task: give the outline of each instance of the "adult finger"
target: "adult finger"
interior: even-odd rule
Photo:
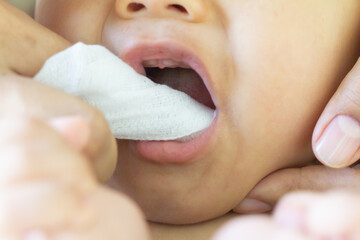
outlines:
[[[40,119],[47,122],[69,139],[72,139],[74,144],[78,144],[83,149],[82,151],[89,160],[100,180],[106,180],[111,176],[115,168],[117,157],[117,150],[115,140],[103,116],[97,109],[74,97],[57,90],[36,82],[31,79],[11,74],[4,74],[0,76],[0,118],[5,117],[10,114],[21,116],[28,116]],[[76,132],[81,134],[81,139],[77,138]]]
[[[315,128],[312,140],[312,144],[314,152],[319,161],[330,167],[336,168],[340,168],[349,166],[360,159],[360,73],[360,58],[357,63],[350,73],[346,77],[324,110]]]
[[[279,199],[288,192],[299,190],[306,190],[323,191],[333,189],[349,189],[359,191],[360,187],[360,169],[356,168],[333,169],[318,165],[296,168],[281,170],[273,173],[266,177],[259,183],[253,189],[242,202],[237,205],[233,210],[238,213],[257,213],[270,211]]]
[[[24,118],[6,118],[0,119],[0,167],[1,171],[0,178],[0,234],[10,234],[14,232],[22,232],[28,229],[39,228],[51,228],[55,226],[64,226],[69,223],[70,219],[76,221],[86,213],[82,199],[96,188],[97,184],[86,160],[80,153],[72,148],[60,135],[41,120]]]
[[[33,77],[41,68],[47,59],[53,55],[71,46],[71,43],[59,35],[51,31],[35,21],[35,20],[20,10],[3,0],[0,0],[0,17],[1,15],[0,30],[1,33],[0,38],[1,45],[0,52],[0,70],[13,72],[23,76]]]
[[[30,208],[26,208],[26,204],[16,198],[14,202],[7,203],[9,208],[4,211],[13,213],[6,215],[7,219],[0,213],[0,239],[22,239],[31,240],[35,239],[74,240],[92,240],[115,239],[150,240],[150,234],[143,215],[138,207],[127,197],[104,187],[99,187],[82,199],[77,196],[67,194],[66,189],[53,186],[43,192],[39,191],[39,187],[32,192],[28,191],[28,196],[24,191],[18,192],[28,198],[34,206]],[[4,208],[2,200],[0,202],[0,209]],[[31,217],[37,218],[31,222]],[[18,204],[20,207],[14,209]],[[26,215],[25,217],[21,218],[22,215]],[[14,221],[16,218],[19,222]],[[39,199],[39,203],[35,201]],[[63,205],[60,201],[64,201]],[[12,220],[11,225],[9,220]],[[36,210],[39,212],[37,215]]]
[[[13,187],[24,182],[44,180],[59,181],[65,184],[72,185],[80,191],[88,191],[94,188],[95,183],[94,176],[89,165],[81,154],[73,149],[60,135],[46,124],[40,120],[23,117],[24,118],[14,118],[0,119],[0,190]]]
[[[82,220],[77,219],[76,217],[83,218],[86,211],[86,205],[81,194],[67,185],[48,180],[44,181],[32,181],[20,184],[11,188],[3,189],[0,192],[0,234],[23,232],[29,229],[52,229],[55,227],[61,228],[69,224],[74,224]]]
[[[141,211],[131,200],[120,194],[100,186],[96,182],[88,163],[82,154],[76,150],[46,123],[38,119],[20,118],[14,116],[0,119],[0,186],[0,239],[72,239],[76,240],[123,239],[134,239],[143,240],[148,239],[148,231]]]
[[[0,41],[3,45],[0,49],[0,117],[16,112],[52,122],[55,119],[77,115],[87,121],[90,129],[90,134],[88,140],[85,135],[80,138],[73,138],[79,136],[74,134],[70,135],[68,131],[62,131],[67,138],[79,148],[83,148],[83,153],[87,156],[95,170],[99,179],[103,181],[107,180],[112,174],[114,170],[116,162],[116,145],[115,140],[112,135],[102,114],[94,108],[75,98],[35,82],[31,78],[20,77],[25,76],[33,77],[39,70],[46,60],[54,54],[65,49],[71,45],[71,43],[37,23],[24,13],[4,1],[0,0],[0,13],[3,21],[0,22]],[[84,147],[82,146],[87,139],[88,141]]]
[[[96,189],[87,199],[87,203],[95,217],[95,221],[91,224],[80,227],[75,226],[69,229],[65,229],[57,236],[53,239],[62,240],[91,240],[116,239],[150,240],[150,236],[148,228],[145,221],[145,218],[139,207],[128,197],[105,187],[101,187]]]
[[[343,239],[345,235],[347,239],[359,239],[360,235],[360,206],[360,194],[355,192],[339,191],[332,191],[325,193],[303,192],[298,192],[287,195],[281,200],[276,208],[274,215],[275,220],[283,226],[300,231],[312,236],[316,237],[316,239]]]
[[[240,239],[247,240],[311,240],[307,237],[298,232],[291,229],[284,228],[278,225],[268,216],[249,216],[247,217],[241,217],[237,219],[232,220],[226,224],[214,235],[213,240],[236,240]]]

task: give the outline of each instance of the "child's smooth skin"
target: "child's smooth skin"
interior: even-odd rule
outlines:
[[[145,0],[138,1],[120,0],[38,0],[36,18],[39,22],[72,42],[82,41],[89,44],[100,44],[109,48],[115,54],[122,57],[129,46],[138,41],[157,43],[166,40],[177,42],[190,49],[203,63],[209,75],[208,86],[218,113],[215,129],[206,147],[184,164],[156,163],[142,157],[135,149],[135,143],[131,141],[118,141],[119,149],[118,167],[113,179],[122,191],[131,196],[141,207],[150,221],[179,224],[199,222],[223,215],[235,207],[263,177],[276,170],[292,166],[301,166],[314,159],[311,149],[311,134],[320,113],[340,82],[353,65],[359,54],[360,24],[358,16],[360,5],[358,0],[339,1],[335,0],[274,0],[270,1],[256,0]],[[144,8],[139,11],[127,7],[136,2],[143,4]],[[187,10],[182,11],[166,8],[170,4],[177,4]]]

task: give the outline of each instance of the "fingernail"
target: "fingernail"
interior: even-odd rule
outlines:
[[[328,126],[325,130],[321,137],[316,144],[315,149],[316,154],[319,160],[332,167],[343,167],[348,165],[352,159],[354,155],[358,150],[360,146],[360,126],[358,122],[354,119],[348,116],[340,115],[335,118]]]
[[[89,140],[90,136],[90,131],[88,123],[81,117],[79,116],[67,116],[65,117],[58,117],[53,119],[49,121],[50,126],[51,126],[56,130],[73,146],[78,149],[82,149],[85,147]]]
[[[264,202],[254,199],[249,198],[245,198],[242,202],[233,209],[234,212],[239,213],[262,213],[267,212],[272,210],[272,206]]]

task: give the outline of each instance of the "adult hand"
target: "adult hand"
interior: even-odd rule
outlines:
[[[360,190],[360,170],[356,166],[352,168],[345,168],[354,164],[360,157],[360,58],[355,66],[343,81],[323,112],[314,130],[312,142],[313,150],[318,160],[330,168],[322,166],[309,166],[302,168],[298,168],[281,170],[271,174],[260,182],[234,210],[239,213],[255,213],[269,211],[280,198],[288,192],[298,190],[317,190],[319,191],[331,189],[342,188],[352,189],[356,191]]]
[[[60,91],[41,84],[29,78],[11,74],[0,74],[0,119],[4,118],[10,115],[20,118],[29,117],[40,119],[46,122],[60,133],[78,150],[82,152],[88,159],[90,164],[94,169],[98,178],[102,181],[107,180],[112,174],[115,168],[117,157],[117,150],[115,140],[104,118],[98,110],[84,102]]]
[[[318,160],[322,162],[325,165],[334,168],[340,168],[347,167],[359,160],[360,156],[360,57],[355,66],[342,83],[335,94],[330,101],[323,112],[314,130],[312,143],[314,152]]]
[[[25,117],[20,119],[16,116],[10,116],[0,119],[0,239],[52,239],[91,240],[114,239],[127,239],[144,240],[148,239],[148,233],[145,221],[138,207],[126,197],[119,193],[109,190],[98,183],[85,157],[44,121]]]
[[[105,180],[110,177],[115,167],[116,159],[116,144],[104,118],[100,112],[82,101],[57,90],[38,83],[31,79],[41,68],[47,58],[71,45],[70,43],[56,34],[38,24],[25,14],[5,2],[0,0],[0,42],[1,46],[0,51],[0,119],[10,115],[16,115],[20,118],[31,117],[43,120],[56,129],[69,141],[88,158],[95,170],[99,179]]]
[[[298,240],[351,239],[360,239],[360,207],[360,193],[348,191],[331,191],[324,193],[317,193],[307,191],[303,192],[291,193],[282,198],[276,207],[272,216],[264,215],[260,215],[240,217],[231,221],[227,224],[214,236],[213,240],[230,240],[234,239],[253,240]]]

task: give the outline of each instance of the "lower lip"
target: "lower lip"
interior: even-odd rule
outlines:
[[[217,116],[210,126],[202,133],[194,139],[187,142],[167,141],[136,141],[135,144],[136,149],[140,156],[147,160],[154,162],[161,163],[186,163],[190,162],[205,151],[215,130],[217,120]]]

